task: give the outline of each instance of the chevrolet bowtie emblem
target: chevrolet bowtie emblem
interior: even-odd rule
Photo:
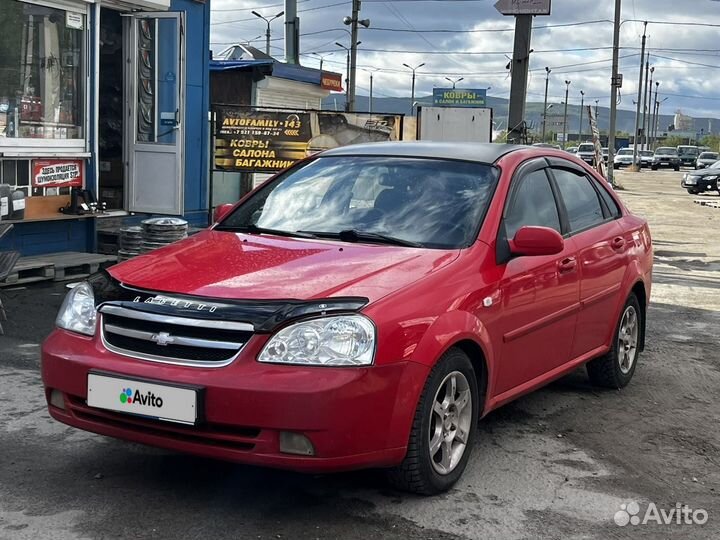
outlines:
[[[161,333],[154,334],[151,338],[157,345],[164,346],[174,343],[175,339],[169,333],[165,332],[159,332]]]

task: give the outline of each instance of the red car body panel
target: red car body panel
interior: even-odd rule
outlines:
[[[612,192],[623,214],[618,219],[565,239],[563,252],[553,256],[517,257],[499,265],[496,261],[497,236],[514,171],[527,160],[550,156],[570,161],[604,182],[581,161],[561,151],[528,148],[508,153],[494,164],[502,172],[476,243],[462,250],[435,250],[241,234],[209,230],[169,247],[111,268],[108,272],[122,283],[150,291],[233,299],[317,299],[348,296],[369,298],[362,312],[377,324],[375,365],[361,368],[298,367],[262,364],[255,360],[270,336],[256,333],[234,362],[220,369],[159,364],[130,358],[106,350],[99,336],[91,338],[56,329],[43,345],[43,378],[49,398],[52,388],[62,391],[66,409],[50,406],[53,418],[89,431],[168,448],[247,463],[312,471],[325,471],[398,464],[403,459],[417,405],[430,370],[446,350],[458,344],[471,354],[477,369],[487,371],[482,415],[567,373],[609,349],[621,310],[631,290],[642,290],[645,303],[650,299],[652,252],[650,233],[644,220],[630,214]],[[205,388],[205,423],[190,428],[94,409],[86,405],[88,371],[97,370],[152,380],[199,385]],[[303,432],[317,450],[312,458],[279,452],[279,431]]]

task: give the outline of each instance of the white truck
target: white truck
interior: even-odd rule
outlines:
[[[417,127],[417,140],[425,140],[445,142],[469,142],[488,143],[492,142],[492,124],[493,116],[491,108],[462,107],[445,107],[427,106],[418,108]]]

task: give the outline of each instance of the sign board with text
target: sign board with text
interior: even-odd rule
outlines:
[[[551,11],[551,0],[500,0],[493,5],[502,15],[550,15]]]
[[[78,187],[83,187],[83,160],[69,160],[33,160],[32,181],[32,187],[37,188]]]
[[[321,72],[321,88],[333,91],[339,92],[343,92],[342,81],[342,75],[338,73],[328,72]]]
[[[486,89],[463,89],[441,88],[433,88],[433,106],[444,107],[486,107]]]

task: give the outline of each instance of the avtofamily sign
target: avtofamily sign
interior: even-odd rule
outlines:
[[[433,88],[433,106],[462,107],[486,107],[486,89],[455,89]]]

